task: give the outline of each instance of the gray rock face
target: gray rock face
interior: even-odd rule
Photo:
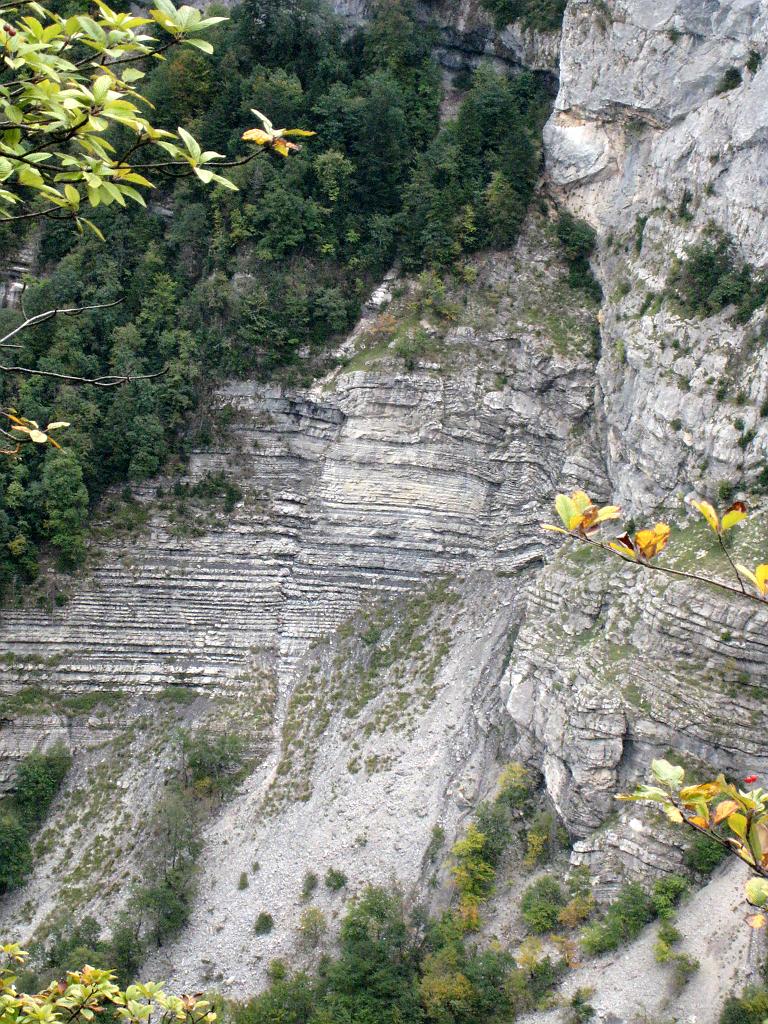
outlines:
[[[563,550],[541,575],[529,595],[527,611],[504,683],[508,713],[522,731],[520,754],[527,757],[530,742],[540,754],[547,787],[560,814],[578,836],[585,837],[622,808],[614,802],[616,793],[631,788],[653,758],[674,751],[695,769],[728,772],[735,776],[768,771],[766,749],[752,726],[762,722],[768,667],[763,640],[768,614],[759,604],[735,601],[713,589],[632,569],[596,552]],[[679,566],[689,564],[709,545],[703,527],[691,524],[677,539]],[[764,517],[757,518],[749,542],[760,546],[768,541]],[[665,858],[670,870],[676,859]]]
[[[519,276],[511,280],[512,262],[497,258],[484,271],[488,288],[503,280],[491,327],[478,325],[489,299],[484,298],[436,342],[436,361],[409,373],[390,358],[387,369],[344,373],[307,394],[244,383],[227,386],[217,398],[230,417],[225,447],[192,455],[189,480],[223,471],[244,493],[234,512],[195,537],[174,505],[151,512],[147,533],[134,542],[107,542],[87,581],[75,585],[64,609],[6,609],[2,628],[3,646],[13,657],[0,664],[0,685],[10,689],[22,683],[72,688],[99,686],[161,687],[175,681],[214,689],[236,684],[238,676],[267,651],[286,678],[312,642],[327,635],[372,596],[405,592],[438,576],[488,569],[510,573],[541,560],[544,550],[534,495],[551,493],[567,457],[579,450],[573,432],[590,413],[593,369],[587,357],[555,351],[545,328],[518,318],[537,273],[556,281],[561,271],[544,272],[545,251],[524,272],[525,249],[518,256]],[[589,333],[590,311],[568,324],[576,332]],[[151,507],[154,484],[139,495]]]
[[[416,16],[436,34],[435,57],[448,72],[476,66],[485,58],[515,68],[529,68],[534,70],[556,72],[559,58],[559,33],[535,31],[514,23],[501,28],[496,26],[492,17],[479,0],[417,0],[415,7]],[[368,0],[333,0],[332,6],[335,12],[352,26],[364,24],[370,16],[372,5]]]
[[[345,349],[348,365],[302,393],[238,382],[220,391],[221,441],[192,455],[188,483],[220,471],[243,492],[232,512],[173,494],[172,480],[155,481],[138,492],[149,520],[135,535],[116,533],[108,518],[102,525],[98,553],[85,576],[65,583],[69,601],[60,608],[6,608],[1,628],[0,686],[9,706],[0,726],[0,756],[6,785],[38,724],[27,701],[58,706],[76,756],[73,781],[49,825],[63,829],[79,776],[100,755],[123,800],[103,825],[134,874],[141,869],[142,840],[122,844],[121,813],[139,797],[154,763],[171,766],[168,741],[178,727],[168,703],[181,686],[198,694],[185,727],[195,727],[200,707],[219,709],[233,728],[251,730],[244,709],[269,704],[269,753],[207,832],[199,901],[191,928],[154,968],[186,987],[214,982],[204,961],[214,937],[221,969],[248,989],[263,981],[262,966],[277,954],[296,955],[301,879],[306,872],[343,867],[353,892],[367,882],[395,879],[428,895],[426,851],[438,823],[450,841],[494,779],[510,727],[501,709],[498,683],[520,618],[524,584],[546,554],[538,495],[551,495],[557,482],[588,480],[605,491],[602,467],[592,451],[594,366],[591,354],[596,310],[569,288],[543,222],[533,220],[517,252],[478,259],[476,281],[449,294],[449,315],[442,318],[426,307],[420,317],[427,344],[406,369],[387,325],[420,302],[420,285],[405,282],[406,294],[384,309],[391,291],[380,289]],[[43,855],[32,882],[0,910],[4,929],[26,938],[60,912],[61,849]],[[128,889],[74,892],[66,885],[67,909],[108,917]],[[109,721],[133,723],[138,738],[133,757],[115,753]],[[244,938],[261,909],[273,913],[280,926],[254,948]],[[102,709],[90,731],[75,710],[84,697],[100,693],[116,710]],[[85,842],[67,865],[67,879],[98,854]],[[344,641],[372,632],[380,658],[373,666],[367,643]],[[237,880],[257,860],[261,868],[244,891]],[[343,904],[326,899],[329,918]]]
[[[684,320],[671,302],[652,302],[664,290],[671,265],[712,223],[733,237],[742,260],[764,267],[768,229],[763,202],[766,187],[765,126],[768,71],[761,65],[754,73],[745,67],[750,53],[762,54],[768,44],[768,8],[765,3],[616,2],[604,8],[575,0],[568,5],[562,39],[560,91],[545,133],[547,173],[561,200],[598,228],[598,270],[608,300],[603,311],[603,356],[598,372],[611,478],[620,501],[634,509],[647,510],[691,488],[712,492],[720,481],[753,481],[768,456],[768,429],[758,411],[768,395],[768,367],[765,346],[754,341],[763,331],[764,311],[758,311],[747,325],[733,324],[731,310],[710,319]],[[738,87],[719,93],[726,70],[737,69],[743,79]],[[749,441],[741,447],[734,419],[743,420]],[[734,409],[733,401],[743,393],[744,414]],[[727,397],[718,399],[718,385],[724,385]]]

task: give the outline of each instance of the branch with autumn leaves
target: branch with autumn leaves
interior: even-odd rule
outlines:
[[[570,495],[558,493],[555,500],[555,506],[563,526],[542,523],[542,529],[564,535],[575,541],[597,547],[632,564],[671,576],[706,583],[720,589],[763,603],[768,599],[768,563],[758,565],[754,571],[743,565],[734,562],[726,547],[725,536],[733,527],[747,518],[749,509],[743,501],[735,501],[720,515],[708,501],[692,501],[691,505],[702,515],[716,536],[720,547],[735,577],[736,586],[696,573],[690,573],[652,562],[667,547],[672,530],[667,523],[657,522],[654,526],[637,531],[632,537],[628,531],[614,538],[604,539],[599,532],[603,524],[621,519],[621,507],[614,505],[597,506],[584,491],[577,490]],[[745,579],[758,593],[751,593],[744,585]]]
[[[720,775],[716,780],[684,787],[685,770],[663,759],[652,761],[651,769],[656,785],[639,785],[632,794],[618,795],[618,800],[658,803],[669,820],[676,824],[683,824],[709,838],[745,863],[755,875],[745,885],[745,899],[754,910],[745,919],[754,930],[768,925],[768,794],[762,787],[744,791]],[[757,775],[751,774],[742,779],[747,786],[757,782]]]
[[[617,800],[659,803],[669,820],[705,835],[747,865],[754,875],[745,885],[745,899],[754,910],[747,917],[747,923],[756,930],[768,925],[768,792],[761,788],[742,790],[722,775],[711,781],[684,787],[685,769],[660,758],[652,762],[651,769],[656,785],[639,785],[633,794],[621,794]],[[708,501],[692,501],[691,505],[702,515],[713,533],[735,579],[734,585],[701,574],[684,572],[652,561],[667,547],[672,532],[669,524],[661,522],[631,534],[627,531],[616,537],[603,537],[600,532],[604,524],[621,520],[622,512],[618,505],[597,506],[584,491],[556,495],[555,506],[563,526],[542,524],[544,530],[561,534],[576,542],[598,547],[623,561],[670,576],[707,584],[749,600],[764,603],[768,600],[768,563],[758,564],[754,571],[734,561],[726,545],[726,534],[749,516],[747,505],[742,501],[735,501],[720,514]],[[747,785],[753,785],[759,777],[751,773],[742,780]]]

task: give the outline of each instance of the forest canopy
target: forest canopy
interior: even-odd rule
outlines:
[[[447,267],[472,250],[513,242],[533,188],[539,157],[539,134],[549,104],[543,82],[528,72],[509,78],[484,66],[473,76],[457,121],[440,127],[441,74],[430,54],[430,35],[399,0],[382,4],[369,26],[350,35],[316,0],[247,0],[207,32],[215,52],[178,48],[148,74],[141,90],[155,106],[153,121],[161,130],[181,127],[230,160],[243,152],[242,134],[255,125],[252,109],[267,110],[274,123],[309,126],[318,134],[287,162],[268,153],[228,171],[239,192],[184,178],[155,190],[149,209],[98,206],[92,220],[108,241],[77,237],[64,222],[27,227],[27,241],[38,250],[42,276],[25,288],[26,315],[66,305],[118,304],[75,319],[56,319],[24,333],[19,364],[88,378],[104,373],[135,376],[163,371],[156,379],[134,381],[109,393],[44,378],[3,374],[2,403],[41,423],[68,421],[65,454],[37,444],[0,466],[0,585],[35,576],[41,545],[52,545],[62,568],[75,568],[84,558],[89,511],[108,486],[145,479],[211,436],[206,397],[215,381],[234,376],[302,380],[328,364],[332,341],[352,325],[373,282],[399,257],[408,267]],[[18,245],[18,232],[5,227],[0,241],[8,254]],[[0,310],[0,328],[10,329],[21,319],[18,311]]]

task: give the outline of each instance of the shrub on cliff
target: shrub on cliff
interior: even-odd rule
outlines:
[[[719,1019],[719,1024],[762,1024],[768,1016],[768,989],[761,986],[753,986],[744,991],[740,997],[732,997],[727,1000]]]
[[[727,856],[727,851],[715,841],[706,835],[696,834],[688,846],[684,855],[684,862],[687,867],[706,875],[711,874],[714,870]]]
[[[0,894],[21,886],[32,869],[33,859],[26,828],[13,815],[3,813],[0,817]]]
[[[567,0],[482,0],[484,6],[494,17],[497,27],[500,29],[514,22],[521,22],[524,27],[544,31],[555,31],[561,28]]]
[[[27,827],[36,826],[45,818],[56,795],[71,766],[71,754],[62,744],[57,744],[46,752],[32,752],[24,758],[18,767],[14,795],[14,802],[21,820]]]
[[[462,254],[489,247],[507,247],[516,239],[533,191],[538,170],[540,129],[550,104],[536,77],[526,72],[509,79],[484,64],[478,69],[456,120],[445,124],[431,145],[419,157],[411,180],[405,188],[402,224],[404,265],[409,268],[432,264],[439,267],[452,265]]]
[[[521,915],[529,930],[535,934],[543,934],[556,930],[559,920],[560,914],[565,905],[566,901],[562,888],[555,879],[549,876],[545,876],[532,883],[524,892],[520,902]]]
[[[609,906],[602,920],[586,928],[582,935],[582,947],[589,955],[598,955],[615,949],[636,937],[641,931],[655,916],[654,904],[650,895],[638,883],[629,883],[622,888],[615,899]]]
[[[561,244],[568,267],[568,281],[571,287],[583,290],[595,300],[599,302],[602,297],[602,291],[592,272],[589,260],[596,246],[596,232],[588,223],[575,217],[566,210],[560,213],[556,225],[556,234]]]
[[[710,226],[699,243],[689,246],[682,261],[674,267],[669,277],[668,288],[677,299],[685,313],[690,316],[707,317],[717,314],[729,306],[736,305],[735,321],[742,323],[748,321],[754,312],[768,297],[768,283],[763,275],[748,264],[738,259],[736,248],[731,237],[720,230]]]

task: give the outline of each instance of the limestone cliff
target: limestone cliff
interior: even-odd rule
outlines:
[[[703,526],[686,518],[682,498],[693,489],[714,497],[723,483],[749,494],[766,483],[768,382],[764,307],[737,324],[731,307],[707,318],[689,316],[668,295],[669,272],[712,223],[732,237],[742,261],[765,266],[765,210],[768,5],[762,0],[569,1],[559,51],[560,90],[545,135],[544,197],[588,220],[598,230],[594,268],[605,293],[600,311],[567,284],[548,212],[534,211],[516,251],[477,259],[475,275],[435,307],[421,283],[390,278],[378,289],[341,354],[341,369],[303,391],[235,382],[220,390],[216,442],[192,455],[185,480],[158,479],[136,493],[144,526],[124,534],[106,514],[98,551],[83,578],[45,583],[66,592],[66,604],[6,608],[1,625],[0,786],[8,786],[16,759],[27,749],[65,736],[83,776],[114,795],[103,833],[61,850],[43,844],[39,869],[27,889],[0,907],[2,925],[28,937],[61,906],[60,875],[68,870],[67,907],[102,912],[121,903],[115,868],[106,891],[89,891],[81,881],[139,792],[160,790],[158,767],[170,764],[169,729],[238,719],[257,753],[255,770],[206,830],[201,893],[188,933],[153,965],[183,984],[256,985],[269,958],[295,949],[302,874],[343,866],[351,892],[366,882],[397,878],[421,899],[432,895],[430,841],[438,823],[450,840],[494,781],[498,764],[515,756],[541,772],[547,794],[575,842],[572,859],[589,865],[600,897],[621,879],[675,868],[682,858],[675,837],[617,812],[613,794],[641,776],[650,758],[674,749],[695,767],[768,772],[764,743],[768,612],[715,593],[617,568],[589,552],[558,551],[537,527],[554,490],[578,484],[617,498],[636,519],[662,512],[676,524],[671,565],[715,571]],[[558,38],[494,29],[485,13],[463,2],[423,7],[436,19],[446,68],[490,54],[515,64],[552,69]],[[725,978],[716,966],[734,922],[739,880],[727,875],[712,882],[722,914],[703,915],[695,902],[682,930],[701,939],[702,983],[680,1005],[704,1024],[717,1019],[718,1002],[745,971]],[[603,1020],[629,1021],[646,998],[638,986],[617,1005],[617,969],[593,970]],[[183,486],[222,472],[241,492],[231,511],[189,497]],[[745,560],[766,556],[766,516],[759,512],[736,542]],[[123,846],[125,879],[141,871],[141,831]],[[79,784],[72,780],[49,827],[66,827]],[[275,916],[275,932],[254,940],[249,931],[261,909]],[[170,707],[168,686],[187,687],[197,696],[181,713]],[[649,940],[625,954],[650,977]],[[668,1014],[671,997],[661,981],[647,1011]],[[501,915],[501,938],[517,938],[520,924]],[[331,919],[341,911],[342,896],[319,898]],[[353,21],[366,16],[364,4],[341,8]],[[734,89],[721,86],[731,68],[741,77]],[[220,975],[209,962],[214,941]]]

